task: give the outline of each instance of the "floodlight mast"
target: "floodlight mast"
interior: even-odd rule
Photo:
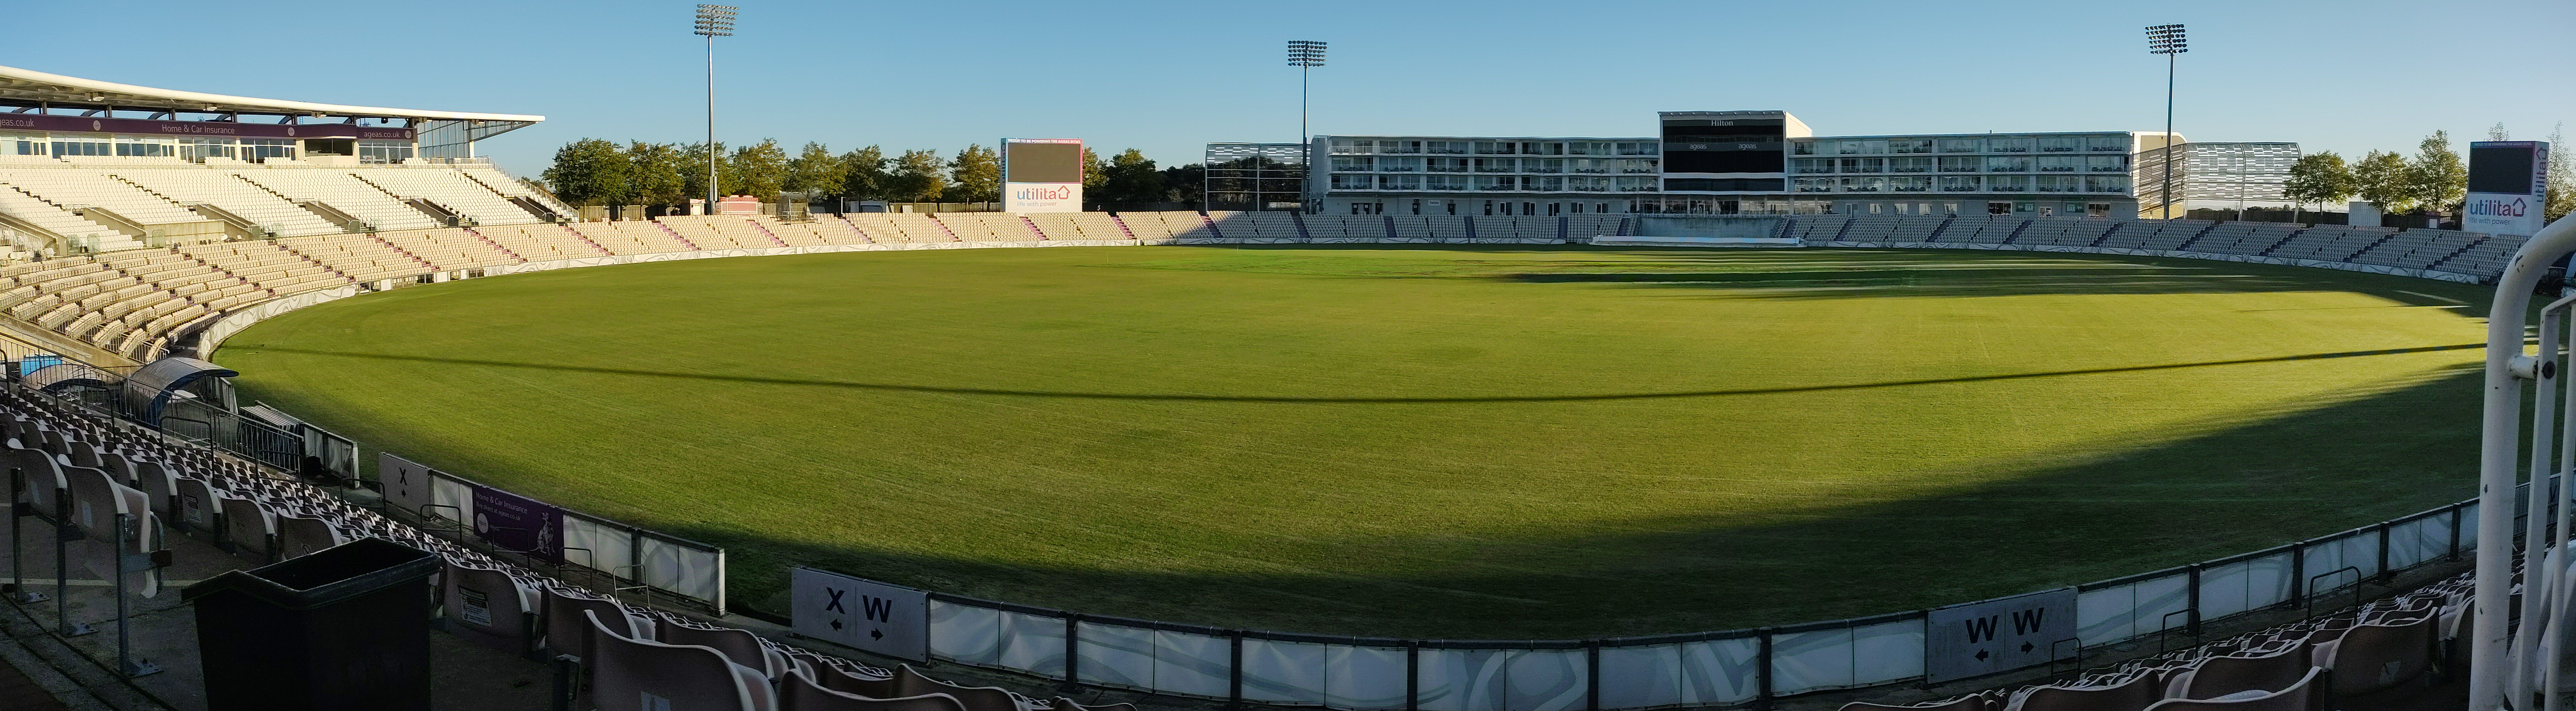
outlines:
[[[716,210],[719,189],[717,164],[718,156],[713,127],[715,107],[713,55],[713,38],[721,36],[732,36],[738,7],[698,3],[693,33],[706,37],[707,75],[707,140],[704,146],[708,152],[708,191],[702,214],[713,214]]]
[[[1324,66],[1327,43],[1323,41],[1301,40],[1288,41],[1288,64],[1301,68],[1301,103],[1300,142],[1307,162],[1303,167],[1311,176],[1314,163],[1311,138],[1308,126],[1309,106],[1308,99],[1309,75],[1312,67]],[[1301,203],[1306,200],[1307,195],[1300,193]],[[1258,180],[1256,176],[1256,196],[1258,193]]]
[[[2165,131],[2162,144],[2162,186],[2160,191],[2163,219],[2170,219],[2173,199],[2172,172],[2176,156],[2171,150],[2174,146],[2173,120],[2175,56],[2188,51],[2184,25],[2178,23],[2145,27],[2150,54],[2160,54],[2168,57],[2168,100]]]

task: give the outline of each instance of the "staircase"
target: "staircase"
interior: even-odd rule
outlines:
[[[652,224],[663,231],[667,235],[687,247],[691,251],[702,251],[704,250],[659,220],[652,220]]]
[[[2122,221],[2115,221],[2112,226],[2099,237],[2087,246],[2098,248],[2114,235],[2118,233],[2122,226],[2129,224],[2131,221],[2124,220]]]
[[[558,225],[581,242],[597,250],[604,256],[612,256],[616,253],[591,239],[585,234],[567,225]]]
[[[792,247],[773,232],[769,230],[756,219],[747,219],[747,222],[778,246],[781,247]]]
[[[416,254],[404,249],[374,233],[368,233],[368,236],[397,253],[407,257],[431,271],[441,271],[441,267],[432,263]]]
[[[352,276],[282,243],[276,242],[269,242],[274,246],[343,279],[349,284],[354,285],[361,282]],[[271,294],[276,294],[275,289],[270,289]]]
[[[476,230],[465,227],[464,232],[475,237],[487,245],[505,254],[521,263],[527,263],[528,259]]]
[[[2189,251],[2190,247],[2203,238],[2211,231],[2215,229],[2218,225],[2224,223],[2213,222],[2205,226],[2190,238],[2178,244],[2174,251]]]

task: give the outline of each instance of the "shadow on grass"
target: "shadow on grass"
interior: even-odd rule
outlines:
[[[734,526],[647,524],[729,548],[736,603],[783,615],[786,565],[801,564],[953,593],[1089,613],[1278,631],[1433,638],[1575,638],[1730,629],[1901,611],[2098,580],[2230,555],[2339,531],[2469,498],[2475,481],[2478,372],[2461,369],[2415,383],[2231,428],[2082,461],[2033,465],[2026,475],[1979,487],[1920,497],[1873,498],[1865,493],[1812,509],[1637,520],[1545,534],[1459,532],[1290,542],[1277,574],[1085,569],[950,559],[871,550],[863,537],[838,547],[786,542]],[[1157,516],[1152,501],[1096,514],[1105,519]],[[1331,569],[1342,560],[1391,560],[1375,570]]]
[[[998,389],[898,384],[637,369],[428,356],[377,354],[278,347],[247,347],[243,352],[270,352],[323,357],[563,371],[593,374],[880,391],[1042,398],[1147,401],[1248,402],[1282,404],[1448,404],[1586,402],[1708,398],[1860,390],[2189,369],[2239,365],[2380,356],[2484,348],[2481,342],[2403,348],[2300,354],[2256,358],[1891,381],[1716,390],[1592,394],[1437,397],[1316,397],[1166,393],[1118,393]]]

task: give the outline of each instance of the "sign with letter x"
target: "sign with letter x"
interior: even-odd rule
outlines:
[[[796,634],[871,652],[924,662],[928,655],[928,613],[926,593],[919,590],[807,568],[793,568],[791,585],[792,629]]]

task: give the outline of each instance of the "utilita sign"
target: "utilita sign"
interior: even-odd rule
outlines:
[[[189,122],[54,115],[0,113],[0,130],[25,130],[55,132],[107,133],[248,138],[348,138],[374,140],[413,140],[413,130],[408,128],[364,127],[348,124],[267,124],[224,122]]]
[[[1081,212],[1086,166],[1083,144],[1079,139],[1030,139],[1004,138],[1001,142],[1002,203],[1005,213]]]
[[[2541,208],[2546,202],[2546,170],[2549,145],[2545,142],[2525,141],[2470,142],[2469,176],[2462,218],[2463,231],[2528,237],[2542,228]]]

